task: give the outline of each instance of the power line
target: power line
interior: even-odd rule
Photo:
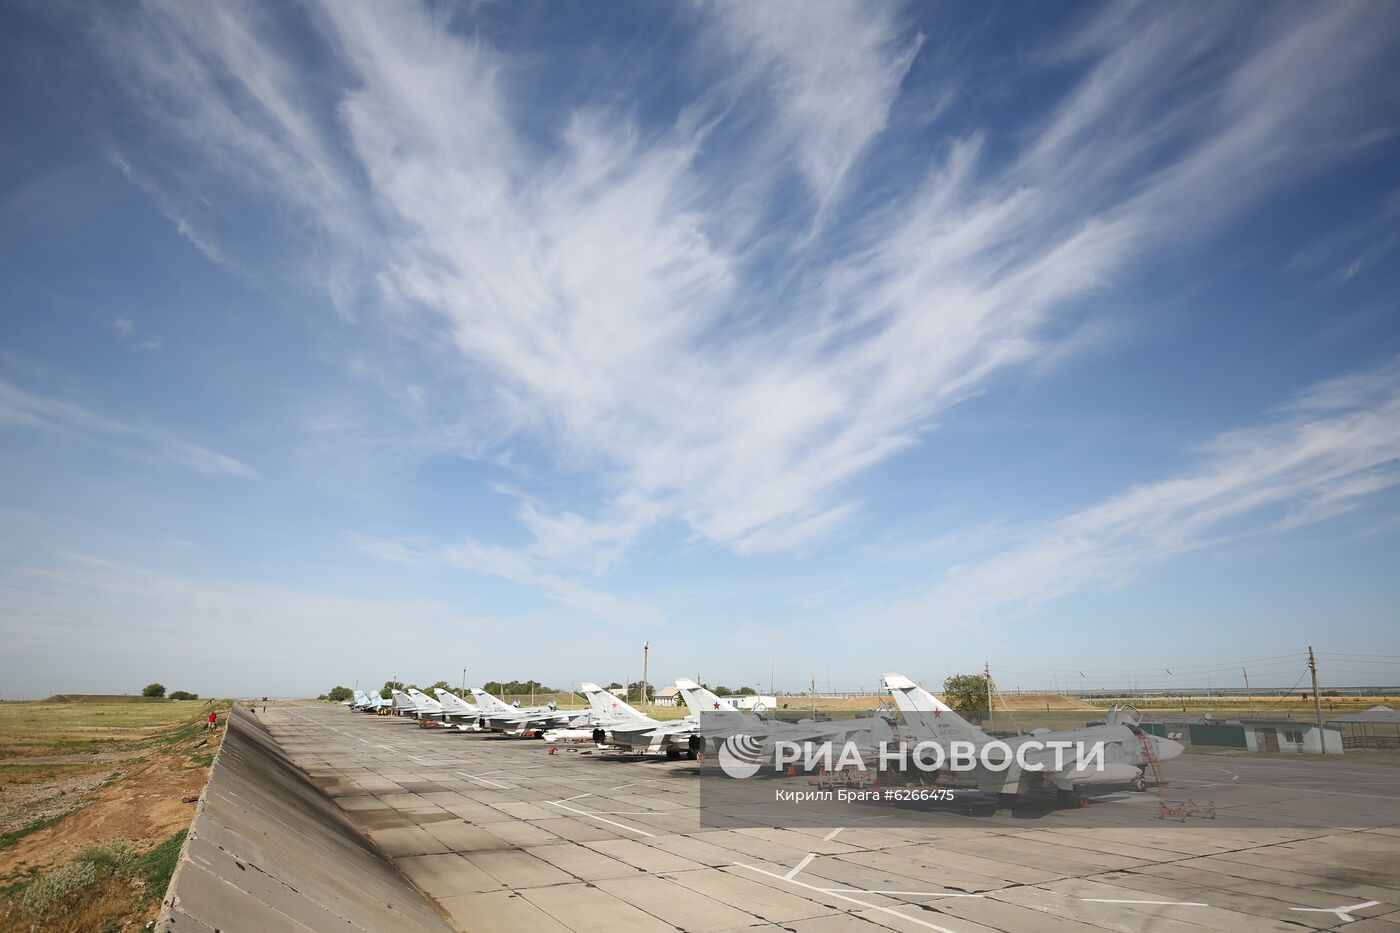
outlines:
[[[1037,674],[1095,676],[1119,676],[1129,673],[1143,673],[1172,671],[1176,675],[1213,673],[1217,671],[1238,669],[1242,665],[1267,665],[1269,661],[1280,665],[1289,666],[1305,658],[1306,653],[1296,652],[1291,654],[1212,663],[1201,665],[1189,665],[1168,663],[1142,668],[1116,668],[1104,669],[1080,668],[1068,665],[1055,668],[1030,668],[999,664],[1000,670],[1026,674]]]

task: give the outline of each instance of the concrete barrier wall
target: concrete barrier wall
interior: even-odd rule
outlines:
[[[448,933],[452,929],[429,902],[289,759],[252,713],[235,706],[228,719],[228,729],[166,895],[156,929],[168,933],[236,933],[240,931],[402,931],[406,933]]]

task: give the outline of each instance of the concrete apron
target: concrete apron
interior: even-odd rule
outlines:
[[[236,705],[228,717],[226,734],[163,902],[156,929],[168,933],[210,933],[228,931],[393,930],[408,933],[448,933],[451,928],[433,906],[399,871],[291,761],[254,715]]]

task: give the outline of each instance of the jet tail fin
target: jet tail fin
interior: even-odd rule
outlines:
[[[886,673],[883,678],[883,686],[889,691],[910,727],[925,733],[937,741],[964,740],[982,743],[991,738],[936,697],[905,676],[897,673]]]
[[[470,690],[480,706],[491,712],[516,712],[515,708],[507,706],[504,702],[480,688],[474,687]]]
[[[674,681],[691,713],[698,718],[701,713],[712,713],[718,711],[733,711],[733,707],[706,688],[688,679],[681,678]]]
[[[627,719],[640,722],[649,721],[648,717],[608,691],[593,683],[582,683],[579,688],[586,696],[595,715],[603,719]]]
[[[444,710],[459,715],[474,715],[478,710],[452,692],[439,688],[434,688],[435,693]]]

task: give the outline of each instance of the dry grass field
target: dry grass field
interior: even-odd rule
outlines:
[[[222,732],[205,733],[202,720],[215,708],[222,719],[228,704],[221,702],[90,698],[80,702],[0,703],[0,930],[76,931],[138,929],[154,917],[185,831],[195,811],[191,799],[201,793]]]

